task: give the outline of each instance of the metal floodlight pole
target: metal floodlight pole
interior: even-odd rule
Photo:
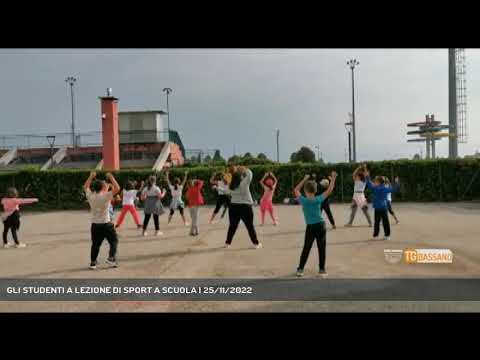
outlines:
[[[75,127],[75,112],[74,91],[74,85],[77,80],[75,77],[72,76],[68,76],[65,81],[70,85],[71,99],[71,115],[72,121],[71,119],[72,142],[72,146],[75,147],[76,146]]]
[[[277,129],[276,134],[276,145],[277,159],[277,163],[281,162],[279,160],[279,139],[280,131],[281,130]]]
[[[164,92],[166,93],[167,109],[167,123],[168,137],[168,141],[170,141],[170,119],[169,102],[169,94],[172,93],[173,90],[170,88],[164,88],[163,91]]]
[[[349,113],[350,119],[350,121],[344,124],[347,132],[348,150],[348,162],[351,163],[352,161],[352,143],[351,139],[352,121],[352,115],[353,114]]]
[[[348,149],[349,163],[352,163],[352,140],[351,133],[352,132],[348,131]]]
[[[356,145],[356,134],[355,113],[355,100],[354,79],[354,72],[355,66],[359,65],[359,63],[356,59],[352,59],[347,62],[347,65],[351,68],[352,86],[352,131],[353,139],[352,143],[353,147],[353,162],[357,162]]]

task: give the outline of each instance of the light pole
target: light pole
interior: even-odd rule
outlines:
[[[46,137],[48,142],[50,146],[50,163],[51,161],[50,167],[53,167],[53,149],[56,137],[57,136],[51,135],[47,136]]]
[[[65,81],[70,85],[71,95],[71,112],[72,122],[71,126],[72,132],[72,147],[76,147],[75,126],[75,117],[74,96],[74,85],[77,80],[75,77],[71,76],[68,76]]]
[[[352,162],[352,158],[351,139],[352,121],[351,119],[352,115],[353,114],[349,113],[350,121],[344,124],[347,132],[348,140],[348,162],[350,163]]]
[[[169,104],[169,95],[173,90],[170,88],[164,88],[163,91],[164,92],[166,93],[167,109],[167,121],[168,137],[168,141],[170,141],[170,122],[169,115],[170,117]]]
[[[355,113],[355,106],[354,85],[354,72],[355,66],[359,65],[359,63],[356,59],[352,59],[347,62],[347,65],[351,68],[352,82],[352,131],[353,139],[352,143],[353,147],[353,162],[355,163],[357,159],[356,152],[356,134]]]
[[[280,131],[278,128],[276,131],[276,145],[277,159],[277,163],[279,163],[279,139]]]

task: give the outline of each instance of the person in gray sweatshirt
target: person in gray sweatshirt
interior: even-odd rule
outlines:
[[[254,216],[252,208],[253,200],[250,190],[250,185],[253,178],[253,174],[251,170],[242,166],[238,166],[232,174],[232,179],[229,188],[229,192],[231,196],[231,203],[229,209],[229,225],[225,247],[229,248],[239,224],[240,220],[245,224],[250,238],[256,249],[261,248],[262,244],[258,241],[257,236],[253,222]]]

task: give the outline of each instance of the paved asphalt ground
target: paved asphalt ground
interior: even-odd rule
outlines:
[[[0,277],[5,278],[196,278],[288,278],[294,275],[303,243],[304,225],[301,209],[297,206],[276,206],[280,225],[275,227],[269,221],[265,227],[257,226],[257,231],[264,248],[256,250],[252,249],[245,227],[241,225],[230,249],[223,249],[228,222],[227,218],[212,225],[207,224],[212,208],[202,208],[200,214],[200,236],[192,239],[176,214],[171,224],[166,226],[166,216],[162,216],[161,225],[164,235],[160,237],[141,237],[129,215],[119,232],[119,268],[88,270],[90,242],[89,233],[89,214],[85,211],[71,211],[23,214],[20,238],[29,245],[23,249],[0,249]],[[439,203],[419,204],[393,203],[401,224],[393,225],[391,241],[371,241],[372,229],[368,227],[362,213],[358,212],[353,229],[343,227],[349,211],[348,205],[332,204],[338,228],[332,231],[328,225],[327,244],[327,268],[330,278],[389,278],[444,277],[471,278],[480,277],[480,203]],[[310,302],[306,301],[288,302],[284,301],[256,302],[245,301],[201,302],[158,301],[154,302],[0,302],[0,312],[38,311],[135,311],[158,312],[217,311],[480,311],[480,302],[358,302],[348,301]],[[385,259],[383,250],[411,248],[450,248],[454,254],[453,264],[390,264]],[[316,273],[318,260],[315,246],[307,264],[305,277],[321,280]],[[108,245],[104,243],[99,260],[106,259]],[[258,224],[258,208],[254,209]]]

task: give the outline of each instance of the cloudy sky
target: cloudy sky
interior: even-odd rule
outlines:
[[[64,80],[69,75],[77,76],[76,93],[76,120],[79,131],[100,131],[100,109],[98,97],[104,94],[108,86],[119,99],[120,111],[166,109],[166,100],[162,88],[167,87],[174,89],[170,97],[171,127],[178,130],[187,148],[220,149],[225,158],[231,156],[234,146],[237,153],[264,153],[275,159],[275,129],[280,129],[280,158],[287,162],[291,153],[304,144],[314,149],[318,144],[326,162],[344,161],[347,142],[344,124],[351,109],[351,77],[346,61],[353,56],[360,61],[356,74],[357,151],[359,160],[375,160],[408,157],[420,152],[420,143],[406,143],[406,123],[423,120],[426,113],[433,113],[438,120],[448,123],[448,49],[177,49],[30,49],[20,50],[0,49],[0,134],[68,132],[71,120],[69,90]],[[471,154],[480,148],[480,87],[480,50],[467,49],[468,143],[459,145],[459,155]],[[448,141],[443,139],[437,147],[437,155],[448,155]]]

